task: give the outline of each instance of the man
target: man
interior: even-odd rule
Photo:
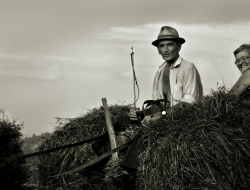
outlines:
[[[180,51],[183,43],[185,43],[185,39],[179,37],[178,32],[174,28],[167,26],[163,26],[160,31],[157,40],[153,41],[152,44],[157,47],[159,53],[165,61],[159,68],[155,75],[153,86],[153,99],[156,100],[163,99],[168,101],[169,103],[167,106],[165,103],[165,109],[167,114],[173,112],[175,108],[179,107],[185,103],[195,103],[199,99],[203,98],[203,90],[201,81],[200,76],[194,64],[185,60],[178,55]],[[137,135],[134,140],[132,144],[121,162],[121,167],[127,171],[129,175],[123,175],[117,178],[112,178],[106,179],[108,183],[112,184],[118,188],[125,187],[124,189],[130,189],[135,182],[136,175],[137,169],[139,166],[139,162],[137,158],[141,150],[143,144],[143,140],[140,135]],[[145,117],[145,119],[142,111],[137,111],[136,115],[144,118],[143,121],[151,119],[151,116]],[[135,118],[135,111],[131,110],[129,114],[130,118],[133,119]],[[154,106],[150,106],[146,112],[150,112],[150,110]]]
[[[169,110],[173,110],[173,107],[177,107],[181,102],[192,103],[203,97],[203,90],[202,85],[199,74],[194,64],[185,60],[179,56],[179,51],[181,50],[182,44],[186,42],[184,39],[179,37],[178,32],[174,28],[167,26],[163,26],[157,39],[152,44],[157,47],[159,53],[165,61],[159,68],[156,74],[154,79],[153,90],[153,99],[165,99],[170,102],[170,106]]]
[[[169,101],[169,105],[165,105],[167,113],[173,112],[175,108],[180,107],[184,103],[188,103],[192,104],[203,97],[203,89],[199,73],[193,63],[187,61],[180,57],[179,53],[183,44],[185,43],[185,39],[179,37],[177,30],[171,27],[167,26],[163,26],[160,31],[157,39],[151,43],[157,48],[159,53],[165,61],[159,68],[155,75],[153,86],[153,90],[152,97],[154,100],[163,99]],[[143,113],[140,111],[135,114],[143,118]],[[133,118],[133,110],[130,111],[130,117]]]

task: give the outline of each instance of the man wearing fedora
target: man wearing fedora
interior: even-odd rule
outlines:
[[[179,56],[179,53],[183,44],[185,43],[185,39],[179,37],[177,30],[171,27],[167,26],[163,26],[160,31],[157,39],[151,43],[157,48],[159,53],[165,61],[159,68],[155,75],[153,86],[153,91],[152,96],[154,100],[165,99],[168,103],[165,108],[167,114],[173,112],[175,108],[180,107],[184,103],[195,103],[199,99],[203,98],[203,89],[199,73],[193,63],[187,61]],[[139,166],[139,162],[137,158],[142,148],[143,140],[140,134],[135,137],[135,138],[132,144],[121,162],[121,167],[126,170],[129,175],[122,175],[117,178],[112,178],[107,179],[107,182],[119,188],[123,187],[125,189],[134,189],[134,187],[130,187],[135,183],[136,173]],[[147,117],[144,118],[142,111],[136,111],[137,118],[139,116],[144,119],[143,121],[147,119]],[[135,114],[133,109],[129,115],[132,121]]]
[[[185,43],[185,39],[179,37],[177,30],[169,26],[163,26],[156,40],[152,42],[153,46],[157,47],[158,52],[162,57],[165,61],[159,68],[155,75],[153,85],[152,97],[154,100],[165,99],[170,103],[165,104],[165,109],[166,113],[173,112],[175,108],[180,107],[184,103],[195,103],[199,99],[203,98],[203,89],[199,73],[196,68],[194,64],[180,57],[179,53],[183,44]],[[143,111],[135,111],[131,108],[129,115],[132,120],[137,120],[137,116],[145,120],[149,119],[144,117]],[[146,111],[150,113],[150,107]]]
[[[179,53],[183,44],[185,43],[185,39],[179,37],[177,30],[171,27],[167,26],[163,26],[156,40],[151,43],[157,48],[159,53],[165,61],[159,68],[155,75],[153,86],[153,91],[152,96],[154,100],[161,99],[167,99],[170,103],[170,108],[166,111],[171,111],[183,102],[188,103],[195,103],[199,99],[203,98],[203,89],[199,73],[196,68],[194,64],[180,57]]]

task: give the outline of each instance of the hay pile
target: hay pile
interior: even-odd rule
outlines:
[[[92,181],[95,179],[88,179],[79,173],[75,172],[71,174],[55,178],[48,178],[50,176],[68,171],[80,165],[87,163],[97,156],[92,149],[91,144],[85,144],[83,145],[77,146],[48,154],[42,155],[38,157],[39,186],[38,189],[54,190],[59,189],[96,189],[103,190],[107,189],[107,185],[102,181]],[[106,133],[106,125],[104,111],[102,107],[100,108],[96,108],[77,118],[71,120],[67,122],[63,122],[63,120],[58,119],[58,125],[52,134],[39,148],[40,151],[78,142],[96,137]],[[125,115],[126,117],[129,110],[129,106],[119,105],[113,105],[109,107],[113,124],[121,120]],[[134,129],[128,128],[120,132],[129,134],[129,139],[133,138]],[[111,172],[112,168],[106,170],[106,172]]]
[[[150,190],[187,190],[191,189],[212,190],[246,190],[250,189],[250,146],[250,91],[246,92],[242,97],[238,99],[222,90],[218,89],[219,90],[204,98],[206,99],[194,105],[179,109],[170,116],[164,116],[160,119],[152,122],[147,127],[143,127],[144,147],[139,159],[141,165],[137,174],[137,189]],[[64,172],[72,169],[72,163],[77,163],[84,164],[96,157],[89,143],[72,148],[67,149],[41,156],[39,156],[38,168],[39,172],[39,189],[53,190],[56,189],[84,189],[88,190],[92,189],[101,190],[111,189],[102,181],[94,182],[84,177],[77,172],[57,178],[47,178],[49,176]],[[72,120],[64,124],[59,125],[49,139],[48,139],[40,146],[40,150],[44,150],[77,142],[102,135],[106,132],[106,126],[104,113],[102,108],[92,110],[80,117]],[[116,105],[110,107],[113,123],[120,120],[131,109],[127,106],[120,106]],[[110,161],[104,169],[106,176],[115,176],[120,173],[119,162],[114,163]],[[119,134],[129,134],[129,139],[131,139],[138,133],[138,126],[133,126],[133,128],[128,128]]]
[[[220,89],[211,95],[206,97],[204,101],[196,104],[192,106],[188,106],[184,109],[179,109],[171,116],[164,116],[160,119],[149,124],[150,128],[144,127],[143,131],[143,135],[145,139],[144,150],[140,157],[141,166],[138,175],[138,189],[151,190],[161,190],[165,189],[174,190],[187,190],[191,189],[210,190],[246,190],[250,189],[250,111],[250,94],[248,90],[242,97],[237,99]]]

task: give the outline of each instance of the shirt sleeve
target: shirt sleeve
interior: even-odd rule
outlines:
[[[184,75],[183,93],[183,97],[181,101],[184,102],[191,103],[191,104],[196,102],[199,99],[203,98],[203,89],[199,73],[195,66],[192,64],[187,70]]]

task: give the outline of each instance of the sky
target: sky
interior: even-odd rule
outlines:
[[[19,123],[24,122],[23,134],[39,134],[53,131],[57,117],[64,118],[75,118],[90,110],[102,105],[101,98],[107,98],[108,104],[132,104],[134,99],[132,70],[130,53],[133,46],[135,52],[134,57],[135,71],[139,86],[140,94],[136,107],[141,107],[144,101],[151,99],[153,78],[159,66],[164,62],[155,47],[150,44],[156,39],[162,26],[171,26],[177,29],[180,36],[186,40],[180,52],[180,56],[195,64],[200,74],[205,94],[209,94],[212,89],[216,90],[218,85],[224,84],[230,88],[236,82],[240,75],[234,63],[233,51],[242,44],[250,41],[250,13],[249,9],[250,1],[246,0],[154,0],[25,0],[0,0],[0,85],[1,91],[0,102],[1,108],[9,118],[17,119]]]

